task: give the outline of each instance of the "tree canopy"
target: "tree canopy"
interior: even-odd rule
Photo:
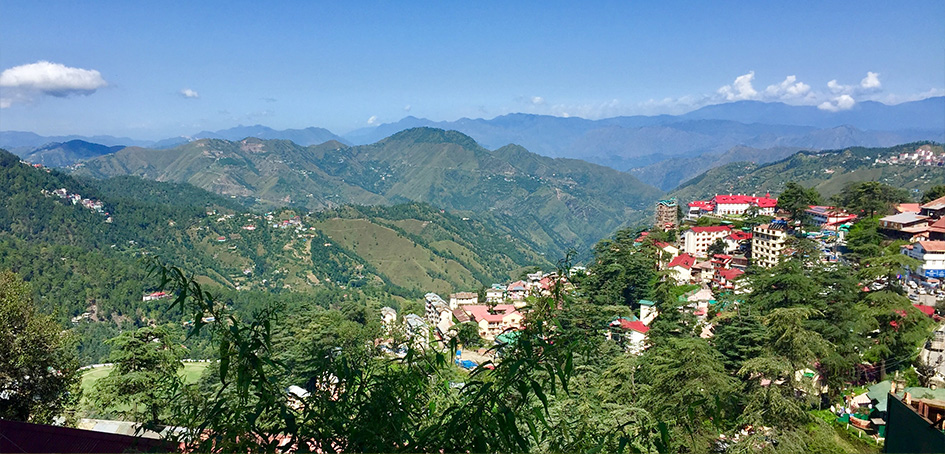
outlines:
[[[39,313],[33,303],[31,287],[13,272],[0,272],[0,418],[49,424],[70,404],[76,402],[79,396],[79,381],[78,366],[72,335],[61,328],[53,317]]]

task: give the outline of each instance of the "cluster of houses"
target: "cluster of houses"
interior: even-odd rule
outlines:
[[[105,211],[104,203],[95,199],[87,198],[82,197],[80,194],[70,192],[64,188],[60,188],[52,191],[42,190],[43,195],[47,197],[55,196],[61,199],[68,200],[73,205],[78,205],[97,213],[101,214],[106,217],[105,222],[111,223],[113,220],[109,213]]]
[[[555,273],[538,272],[527,274],[526,279],[506,284],[494,284],[485,291],[485,301],[480,301],[479,293],[471,292],[459,292],[450,294],[448,302],[435,293],[428,293],[424,296],[425,304],[425,315],[408,314],[402,317],[402,329],[415,345],[426,347],[431,339],[442,342],[447,340],[451,335],[451,327],[463,323],[473,323],[477,325],[480,337],[501,343],[504,336],[521,329],[524,316],[521,310],[527,306],[526,297],[533,294],[549,294],[556,282],[566,282]],[[390,329],[396,328],[398,316],[392,307],[384,307],[380,310],[382,322]]]
[[[681,282],[692,283],[711,281],[724,288],[730,288],[731,280],[740,273],[723,270],[731,269],[744,270],[750,263],[763,267],[773,267],[779,262],[780,257],[791,252],[788,246],[789,233],[792,229],[787,220],[780,218],[750,228],[736,229],[731,226],[731,221],[754,215],[775,217],[777,200],[768,194],[762,197],[739,194],[717,195],[710,200],[690,202],[686,221],[693,222],[704,216],[709,216],[721,221],[723,225],[713,226],[694,226],[682,231],[677,245],[669,248],[661,247],[669,256],[669,260],[678,259],[670,268],[675,268]],[[811,206],[805,211],[811,224],[823,233],[841,239],[858,216],[831,206]],[[664,200],[657,203],[657,227],[663,227],[667,218]],[[723,251],[715,250],[710,258],[709,251],[718,241],[724,245]],[[660,216],[661,209],[665,213]]]
[[[879,441],[884,441],[886,452],[941,452],[945,446],[945,388],[925,387],[907,387],[902,379],[885,380],[868,387],[864,393],[846,395],[843,404],[832,408],[841,420]]]
[[[900,252],[920,261],[921,265],[916,269],[908,271],[911,279],[932,287],[938,287],[945,276],[945,196],[923,204],[901,204],[896,207],[897,213],[880,219],[879,226],[881,233],[891,238],[909,240],[910,244],[902,246]]]
[[[945,153],[939,154],[935,154],[930,145],[923,145],[910,153],[908,152],[887,158],[876,157],[875,164],[911,165],[920,166],[945,166]]]

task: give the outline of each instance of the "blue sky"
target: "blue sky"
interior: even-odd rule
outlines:
[[[514,112],[601,118],[619,115],[681,113],[709,104],[748,99],[814,105],[827,110],[843,110],[865,100],[895,103],[945,94],[945,1],[877,2],[425,2],[192,2],[53,2],[0,0],[0,130],[30,130],[42,134],[108,134],[155,139],[257,123],[280,129],[319,126],[340,134],[373,124],[396,121],[407,115],[443,120],[496,116]]]

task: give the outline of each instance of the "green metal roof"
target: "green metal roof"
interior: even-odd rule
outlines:
[[[655,302],[648,300],[644,299],[640,299],[642,300],[639,300],[638,304],[642,306],[654,306],[655,304]]]

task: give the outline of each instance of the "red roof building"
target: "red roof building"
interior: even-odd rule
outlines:
[[[743,271],[735,268],[728,268],[726,269],[717,269],[713,278],[713,282],[717,287],[731,290],[735,288],[735,280],[744,273]]]
[[[705,257],[709,246],[719,239],[723,239],[732,233],[731,227],[727,226],[708,226],[704,227],[693,227],[683,232],[683,247],[681,251],[699,257]]]
[[[689,254],[683,253],[673,259],[667,266],[668,268],[681,267],[687,270],[691,269],[697,259]]]

